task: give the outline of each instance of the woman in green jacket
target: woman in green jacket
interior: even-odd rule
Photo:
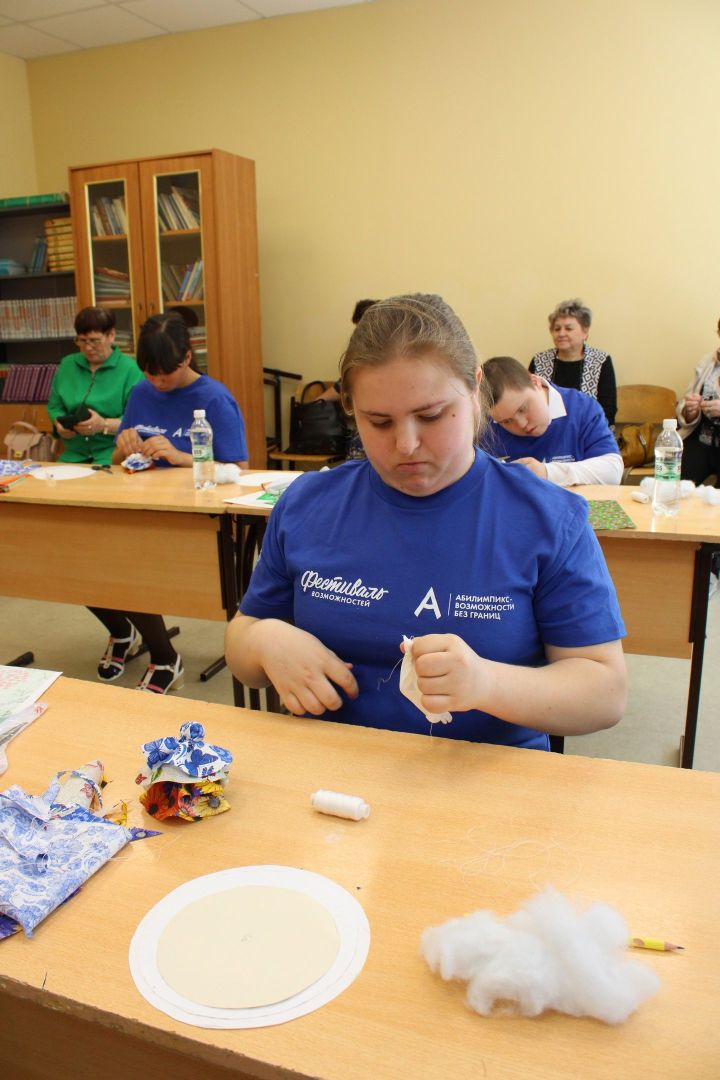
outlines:
[[[116,435],[131,389],[144,378],[134,359],[122,353],[115,344],[115,316],[112,311],[101,307],[88,307],[81,310],[75,318],[76,343],[80,351],[63,358],[53,380],[48,405],[48,412],[57,432],[63,438],[64,448],[59,460],[64,462],[110,464]]]

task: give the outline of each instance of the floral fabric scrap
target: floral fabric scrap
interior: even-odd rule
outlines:
[[[0,922],[0,938],[11,931],[12,924],[17,923],[29,937],[37,925],[75,892],[106,862],[134,837],[129,830],[92,812],[100,809],[101,762],[94,762],[75,771],[57,773],[43,795],[31,796],[17,785],[0,792],[0,915],[5,916]]]
[[[171,736],[144,744],[142,750],[145,756],[147,771],[139,773],[135,781],[145,789],[139,799],[150,815],[159,820],[176,817],[190,822],[218,814],[231,809],[224,792],[233,755],[227,749],[204,742],[204,726],[197,722],[182,724],[178,739]]]

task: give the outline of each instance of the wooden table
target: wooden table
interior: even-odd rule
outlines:
[[[637,525],[635,530],[602,531],[597,533],[618,594],[628,633],[623,645],[626,652],[640,654],[691,659],[686,725],[682,751],[682,766],[692,768],[698,713],[706,632],[709,578],[713,553],[720,549],[720,506],[709,506],[696,497],[682,500],[679,514],[674,517],[653,516],[651,505],[636,502],[631,497],[637,486],[581,486],[572,490],[590,500],[615,499]]]
[[[717,1023],[719,929],[716,882],[720,868],[720,775],[480,745],[304,720],[149,695],[61,678],[47,694],[48,712],[10,745],[6,781],[40,793],[54,771],[100,756],[111,779],[105,802],[129,798],[131,824],[152,823],[139,806],[134,778],[142,762],[138,746],[149,739],[176,733],[181,721],[200,720],[209,740],[229,748],[235,757],[228,789],[231,812],[197,824],[161,823],[162,836],[130,844],[34,932],[0,942],[0,1060],[12,1080],[76,1080],[90,1068],[107,1080],[162,1074],[177,1080],[201,1077],[318,1078],[325,1080],[478,1080],[587,1080],[628,1077],[634,1080],[715,1080],[720,1059],[720,1027]],[[279,1027],[238,1031],[211,1031],[184,1025],[149,1006],[132,981],[128,965],[129,940],[143,915],[172,888],[193,877],[234,866],[257,864],[298,866],[328,876],[356,896],[368,914],[372,937],[368,962],[353,985],[323,1009]],[[464,1006],[464,988],[433,977],[417,953],[422,928],[481,907],[507,915],[547,881],[582,905],[601,899],[620,909],[633,933],[662,936],[685,945],[684,954],[633,954],[659,974],[662,989],[620,1027],[550,1013],[538,1019],[482,1019]],[[315,814],[308,805],[311,792],[320,786],[360,795],[372,805],[370,819],[356,823]]]
[[[96,471],[88,477],[53,482],[27,477],[0,494],[0,595],[145,612],[170,612],[181,616],[226,621],[237,611],[239,580],[236,570],[234,522],[223,499],[247,490],[235,485],[224,485],[206,492],[194,490],[191,469],[154,469],[130,475],[117,466],[108,471]],[[244,704],[243,688],[233,679],[235,703]],[[222,657],[203,674],[208,677],[225,664]]]
[[[168,611],[189,617],[224,620],[235,610],[236,596],[232,566],[231,520],[225,516],[224,496],[241,493],[235,485],[196,493],[190,469],[158,469],[132,475],[115,466],[110,473],[99,471],[86,478],[53,482],[26,477],[0,496],[0,594],[12,596],[132,610],[158,612]]]

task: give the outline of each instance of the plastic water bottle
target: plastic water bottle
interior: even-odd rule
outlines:
[[[195,489],[202,490],[214,487],[216,483],[215,476],[215,465],[213,457],[213,435],[211,426],[205,417],[205,410],[199,408],[193,412],[194,419],[189,431],[189,435],[192,447],[193,469],[193,479]]]
[[[655,476],[653,500],[653,512],[662,515],[675,515],[679,512],[681,495],[681,461],[683,449],[683,442],[677,430],[677,421],[673,418],[663,420],[663,429],[656,440],[654,453],[655,457]]]

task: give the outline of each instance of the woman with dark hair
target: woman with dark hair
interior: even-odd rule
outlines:
[[[54,377],[48,403],[48,411],[56,431],[63,438],[64,448],[59,460],[64,462],[110,464],[114,442],[129,395],[134,385],[142,380],[142,374],[133,358],[122,353],[115,344],[115,315],[111,310],[100,307],[86,307],[78,313],[74,321],[78,351],[63,358]]]
[[[141,452],[163,466],[192,467],[192,457],[189,431],[195,409],[203,409],[213,430],[213,448],[215,461],[236,463],[247,468],[247,450],[244,421],[237,403],[223,384],[195,369],[187,324],[179,314],[171,312],[151,317],[143,326],[138,340],[137,363],[146,378],[133,389],[119,431],[112,463],[119,463],[131,453]]]
[[[579,298],[560,302],[547,318],[555,347],[538,353],[531,359],[529,371],[558,386],[581,391],[598,400],[610,426],[614,425],[617,408],[616,380],[611,356],[601,350],[586,344],[592,320],[592,311]]]
[[[476,352],[459,318],[439,296],[415,294],[376,302],[359,321],[341,361],[341,397],[346,410],[354,413],[368,458],[297,478],[273,509],[252,580],[226,636],[226,658],[235,676],[251,687],[273,685],[289,712],[363,726],[547,750],[549,734],[581,734],[614,725],[623,713],[626,677],[620,640],[625,628],[599,544],[588,523],[588,502],[521,469],[510,468],[477,449],[476,440],[487,419]],[[397,670],[403,636],[410,638],[422,711],[401,692]],[[452,722],[431,722],[449,712]]]
[[[203,409],[213,430],[214,460],[247,466],[247,451],[243,416],[235,400],[223,384],[195,370],[186,322],[175,312],[152,316],[144,323],[138,340],[137,353],[138,365],[146,377],[133,388],[119,430],[112,463],[119,463],[131,453],[140,452],[162,467],[175,466],[192,468],[192,455],[188,431],[193,421],[193,410]],[[182,686],[184,677],[182,660],[173,647],[161,615],[90,608],[111,634],[107,648],[98,668],[98,678],[110,683],[123,675],[126,661],[137,653],[142,638],[149,651],[151,661],[137,689],[161,694]]]

